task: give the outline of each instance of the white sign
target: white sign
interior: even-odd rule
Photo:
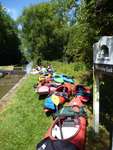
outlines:
[[[93,45],[93,63],[96,64],[112,65],[113,65],[113,36],[104,36],[102,37],[101,37],[99,41]]]

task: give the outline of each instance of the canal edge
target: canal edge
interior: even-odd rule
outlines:
[[[11,89],[0,99],[0,112],[2,112],[11,100],[11,98],[15,92],[22,82],[28,78],[28,75],[24,75]]]

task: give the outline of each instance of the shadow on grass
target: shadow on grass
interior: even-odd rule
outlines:
[[[48,95],[47,94],[45,95],[39,95],[38,99],[41,100],[45,100],[43,99],[47,98]]]
[[[92,127],[88,127],[87,132],[86,148],[85,150],[109,150],[109,137],[108,133],[104,127],[100,127],[99,134],[97,134],[95,133],[93,128]]]

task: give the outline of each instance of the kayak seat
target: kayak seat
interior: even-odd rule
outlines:
[[[59,85],[52,83],[50,83],[50,86],[53,87],[57,88]]]
[[[74,120],[73,120],[69,117],[66,119],[65,119],[62,125],[62,127],[75,127],[75,123]]]

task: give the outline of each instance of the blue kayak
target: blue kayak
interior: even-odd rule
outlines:
[[[47,97],[44,102],[44,108],[50,109],[55,111],[56,109],[56,108],[54,104],[51,99],[51,95],[50,97]]]
[[[71,79],[73,78],[66,75],[62,74],[60,76],[63,78],[64,82],[68,82],[73,84],[74,82],[75,84],[75,80],[73,79]]]

